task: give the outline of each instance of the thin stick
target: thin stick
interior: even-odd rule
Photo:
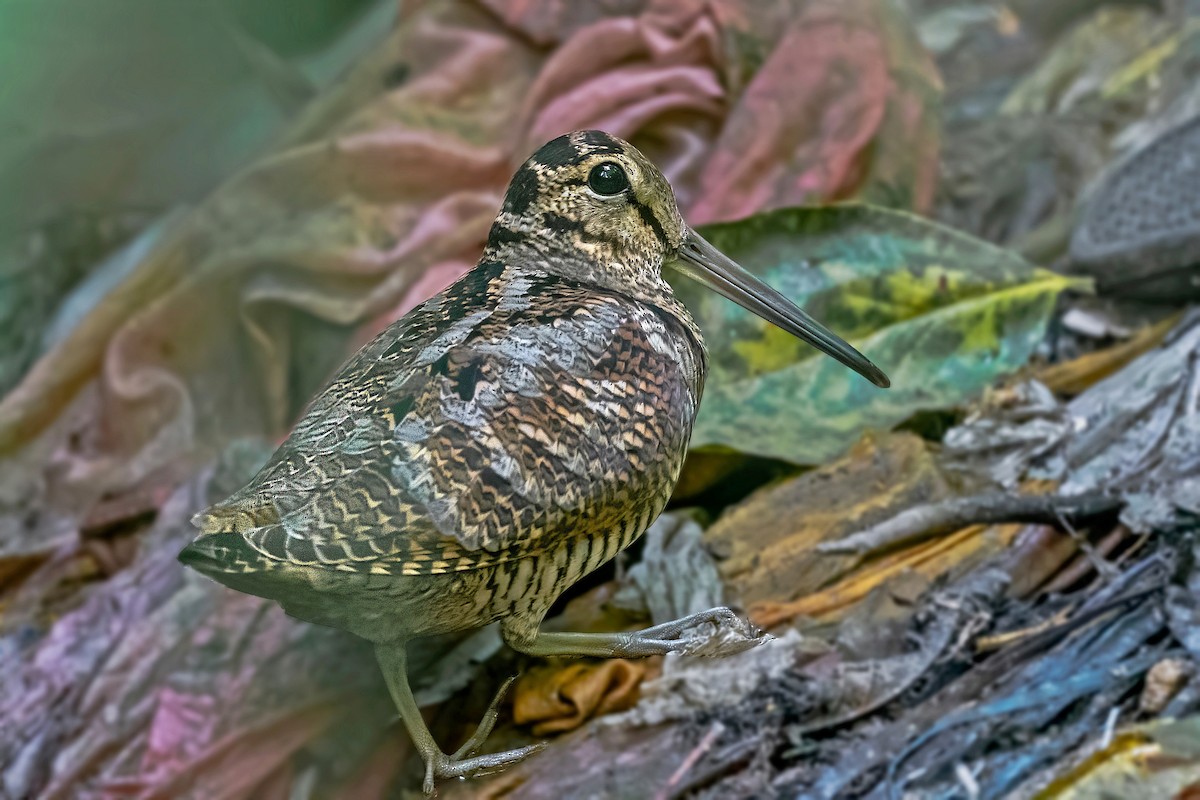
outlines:
[[[655,795],[655,800],[667,800],[686,775],[695,765],[714,745],[718,739],[725,731],[725,726],[719,721],[715,721],[710,728],[698,743],[688,754],[663,787],[661,787]]]
[[[992,635],[979,637],[976,641],[976,651],[981,653],[999,649],[1009,644],[1069,623],[1070,614],[1076,609],[1072,605],[1062,609],[1051,617],[1035,625],[1025,628]]]
[[[1125,526],[1118,524],[1093,547],[1094,557],[1079,556],[1056,575],[1040,590],[1040,594],[1054,594],[1061,593],[1084,577],[1095,568],[1095,562],[1097,558],[1107,564],[1107,558],[1131,532]]]
[[[877,525],[839,540],[818,545],[818,552],[829,554],[867,554],[952,532],[971,525],[1018,522],[1034,522],[1055,523],[1065,518],[1081,519],[1112,511],[1120,505],[1120,498],[1102,493],[1086,493],[1072,496],[1054,495],[1026,495],[995,492],[944,501],[908,509]]]
[[[1120,707],[1112,707],[1107,716],[1102,740],[1100,749],[1105,750],[1111,745],[1114,735],[1117,721],[1120,714]]]

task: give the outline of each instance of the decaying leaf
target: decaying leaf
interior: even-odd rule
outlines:
[[[954,496],[956,490],[925,442],[915,435],[903,433],[868,439],[855,446],[845,457],[825,467],[762,490],[728,511],[705,532],[705,542],[718,558],[721,575],[735,597],[751,606],[811,597],[849,575],[859,562],[855,557],[817,554],[820,542],[833,541],[875,521],[885,519],[910,505]]]
[[[224,487],[244,480],[266,455],[261,443],[231,449],[215,476],[184,485],[165,502],[153,526],[141,534],[138,557],[116,576],[96,586],[79,605],[61,616],[48,634],[4,655],[21,655],[0,673],[0,702],[10,734],[0,738],[1,793],[14,797],[71,797],[112,783],[160,797],[175,797],[188,785],[204,796],[252,796],[255,788],[313,739],[338,730],[343,764],[354,764],[383,733],[390,713],[369,645],[332,629],[297,625],[270,602],[234,592],[213,592],[210,583],[183,568],[174,555],[191,536],[190,515]]]
[[[1143,689],[1138,702],[1138,709],[1142,714],[1154,715],[1162,713],[1184,685],[1194,676],[1194,665],[1188,660],[1176,658],[1166,658],[1157,663],[1148,671]]]
[[[1008,797],[1027,776],[1093,737],[1099,737],[1110,710],[1160,657],[1142,649],[1162,633],[1163,621],[1154,598],[1170,577],[1170,559],[1153,556],[1137,564],[1076,609],[1067,625],[1039,634],[961,673],[928,673],[924,692],[914,695],[908,709],[833,751],[833,761],[811,770],[798,770],[777,785],[793,795],[831,800],[875,789],[875,797],[900,799],[906,792],[938,797],[962,788],[955,766],[963,763],[978,785],[981,797]]]
[[[658,518],[645,533],[641,560],[629,569],[622,586],[613,601],[619,607],[646,612],[654,625],[693,614],[724,604],[724,590],[718,570],[711,556],[704,547],[702,539],[703,533],[699,523],[681,514],[667,513]]]
[[[1056,779],[1043,790],[1034,796],[1034,800],[1108,800],[1112,798],[1175,798],[1189,800],[1200,793],[1200,717],[1193,716],[1185,719],[1156,721],[1123,731],[1107,746],[1095,752]]]
[[[937,662],[964,658],[968,643],[991,623],[993,610],[1009,582],[1009,577],[997,569],[981,569],[959,581],[957,585],[927,595],[921,604],[913,609],[910,646],[905,651],[862,662],[848,660],[828,672],[808,675],[813,709],[789,727],[790,736],[798,737],[843,724],[880,708],[913,688],[924,675],[936,669]]]
[[[862,206],[778,210],[746,221],[705,228],[704,233],[714,244],[807,309],[880,365],[891,376],[892,388],[882,392],[831,359],[813,357],[815,351],[728,302],[678,280],[678,289],[709,336],[713,370],[692,440],[693,448],[718,446],[803,464],[819,464],[839,455],[866,430],[890,428],[920,410],[949,408],[973,397],[998,378],[1024,365],[1040,340],[1058,295],[1073,282],[1033,266],[1011,252],[903,213]]]
[[[979,417],[949,431],[945,439],[948,460],[962,464],[990,451],[993,455],[990,466],[995,482],[1010,484],[1022,475],[1060,480],[1060,493],[1073,495],[1091,492],[1120,495],[1124,504],[1120,520],[1136,533],[1167,529],[1200,515],[1200,411],[1200,317],[1192,313],[1181,320],[1161,347],[1144,354],[1118,373],[1100,381],[1063,406],[1036,389],[1037,402],[1013,409],[1010,414]]]
[[[523,674],[514,688],[513,709],[514,722],[520,725],[531,724],[534,736],[540,737],[575,729],[593,717],[624,710],[634,705],[638,698],[638,689],[646,670],[646,661],[632,662],[622,658],[597,662],[542,665]]]
[[[439,795],[447,800],[556,800],[590,794],[595,797],[644,798],[656,788],[664,786],[694,745],[696,736],[678,728],[595,725],[574,731],[556,740],[553,747],[518,764],[499,775],[468,782],[450,781],[439,787]]]

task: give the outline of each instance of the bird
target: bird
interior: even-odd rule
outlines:
[[[438,780],[499,772],[540,750],[541,744],[477,756],[494,725],[507,683],[501,687],[472,736],[453,754],[441,750],[422,719],[406,676],[410,640],[498,623],[504,641],[515,650],[536,657],[642,657],[675,651],[722,656],[760,643],[764,636],[729,608],[720,607],[635,632],[545,632],[539,624],[561,593],[635,541],[665,508],[682,468],[709,364],[701,331],[664,276],[671,269],[696,280],[842,362],[881,388],[890,383],[878,366],[717,249],[685,223],[670,185],[660,170],[631,144],[599,130],[560,135],[540,148],[514,173],[477,265],[455,283],[405,314],[349,359],[307,408],[284,442],[247,486],[192,518],[200,533],[178,556],[183,563],[233,589],[273,600],[296,618],[349,631],[371,642],[392,698],[425,766],[424,791],[433,794]]]

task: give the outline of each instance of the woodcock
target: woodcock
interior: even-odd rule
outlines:
[[[502,689],[473,736],[452,756],[441,751],[421,718],[406,675],[406,644],[411,638],[479,627],[497,621],[508,645],[533,656],[639,657],[676,651],[721,655],[755,645],[760,634],[725,607],[632,633],[547,633],[538,626],[560,593],[633,542],[663,510],[680,473],[705,379],[708,361],[700,331],[661,273],[673,267],[841,361],[882,388],[889,380],[876,366],[779,294],[727,258],[685,224],[665,176],[633,146],[601,131],[582,131],[560,137],[543,146],[515,173],[478,265],[458,281],[393,324],[351,359],[314,401],[287,440],[248,486],[194,518],[202,533],[180,556],[185,563],[232,588],[277,601],[298,618],[351,631],[371,641],[400,715],[426,765],[424,789],[432,793],[437,778],[468,776],[507,767],[541,747],[476,756],[494,723]]]

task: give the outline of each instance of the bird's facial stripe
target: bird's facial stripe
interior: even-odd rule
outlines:
[[[612,245],[621,243],[619,238],[603,228],[590,229],[580,220],[552,212],[547,212],[542,215],[543,225],[549,230],[557,233],[570,235],[576,237],[578,241],[599,243]]]
[[[542,221],[546,228],[556,233],[575,234],[583,235],[584,231],[584,224],[579,220],[575,219],[553,212],[545,212],[542,216]]]
[[[669,248],[670,246],[666,233],[661,223],[650,207],[640,201],[629,191],[628,196],[629,201],[633,206],[645,224],[652,230],[655,235],[664,246]]]
[[[522,241],[526,238],[525,234],[521,233],[501,224],[499,221],[493,224],[489,234],[488,241],[490,245],[499,246],[518,243]]]

